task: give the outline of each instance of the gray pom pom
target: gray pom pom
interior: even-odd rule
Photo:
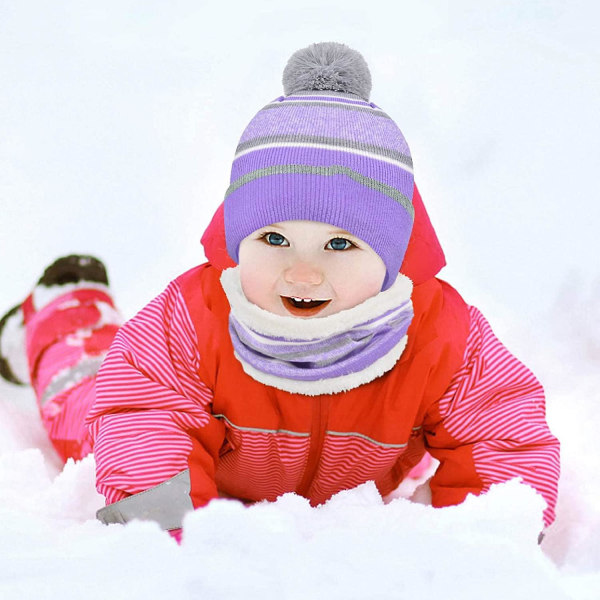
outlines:
[[[360,53],[340,43],[330,42],[313,44],[294,53],[289,60],[283,72],[283,83],[285,96],[300,92],[319,91],[333,91],[354,94],[368,101],[371,89],[371,77],[368,65]]]

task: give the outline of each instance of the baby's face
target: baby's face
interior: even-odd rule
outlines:
[[[249,301],[268,311],[278,315],[304,317],[326,316],[355,306],[381,291],[386,271],[385,263],[368,244],[344,230],[328,224],[310,221],[285,221],[257,230],[242,240],[239,250],[239,261],[242,290]]]

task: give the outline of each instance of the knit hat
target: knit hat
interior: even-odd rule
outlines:
[[[229,255],[237,262],[240,242],[249,234],[270,224],[287,220],[309,220],[327,223],[346,230],[369,244],[382,259],[387,269],[382,289],[387,289],[394,283],[406,251],[414,218],[412,200],[414,183],[410,150],[401,132],[392,119],[370,100],[371,78],[367,64],[359,53],[340,43],[318,43],[298,51],[292,55],[283,73],[284,95],[267,104],[250,122],[241,137],[232,166],[230,185],[225,195],[224,210],[226,242]]]

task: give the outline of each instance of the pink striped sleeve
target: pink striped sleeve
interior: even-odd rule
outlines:
[[[470,307],[471,324],[463,364],[454,377],[446,393],[436,405],[430,416],[427,438],[431,453],[442,462],[431,483],[435,503],[443,504],[460,490],[477,493],[487,491],[492,484],[518,477],[536,489],[546,499],[547,507],[544,514],[545,525],[550,524],[554,519],[559,473],[559,443],[549,430],[545,417],[545,401],[543,388],[533,374],[501,344],[480,312],[475,307]]]
[[[209,413],[212,394],[198,377],[199,358],[195,331],[177,283],[173,281],[167,289],[120,329],[98,374],[96,385],[96,400],[88,416],[97,466],[97,489],[110,503],[158,484],[187,468],[187,459],[193,446],[188,431],[202,429],[212,418]]]

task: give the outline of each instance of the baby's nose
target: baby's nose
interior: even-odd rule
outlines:
[[[324,280],[324,275],[322,270],[318,266],[302,261],[297,261],[285,270],[284,277],[286,282],[294,284],[299,284],[320,285]]]

